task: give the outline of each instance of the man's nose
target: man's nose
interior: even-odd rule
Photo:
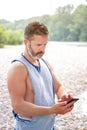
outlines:
[[[45,50],[45,46],[42,46],[40,49],[40,51],[44,52]]]

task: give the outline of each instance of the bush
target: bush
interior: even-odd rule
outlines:
[[[2,43],[0,43],[0,48],[3,48],[4,46],[4,44]]]

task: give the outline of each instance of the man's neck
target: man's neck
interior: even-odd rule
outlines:
[[[35,59],[30,56],[26,51],[24,51],[23,55],[33,64],[37,66],[41,65],[39,63],[39,59]]]

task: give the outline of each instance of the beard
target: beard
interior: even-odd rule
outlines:
[[[31,47],[29,48],[27,48],[28,55],[35,60],[38,60],[43,56],[44,52],[42,51],[35,53],[34,52]]]

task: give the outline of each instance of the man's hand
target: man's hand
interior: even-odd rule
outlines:
[[[57,101],[60,102],[67,101],[73,97],[74,96],[70,93],[65,95],[64,95]]]
[[[67,101],[63,101],[59,102],[52,106],[50,110],[50,115],[51,113],[54,114],[52,113],[60,114],[64,114],[71,111],[72,110],[74,106],[74,102],[72,102],[68,104],[67,105]]]

